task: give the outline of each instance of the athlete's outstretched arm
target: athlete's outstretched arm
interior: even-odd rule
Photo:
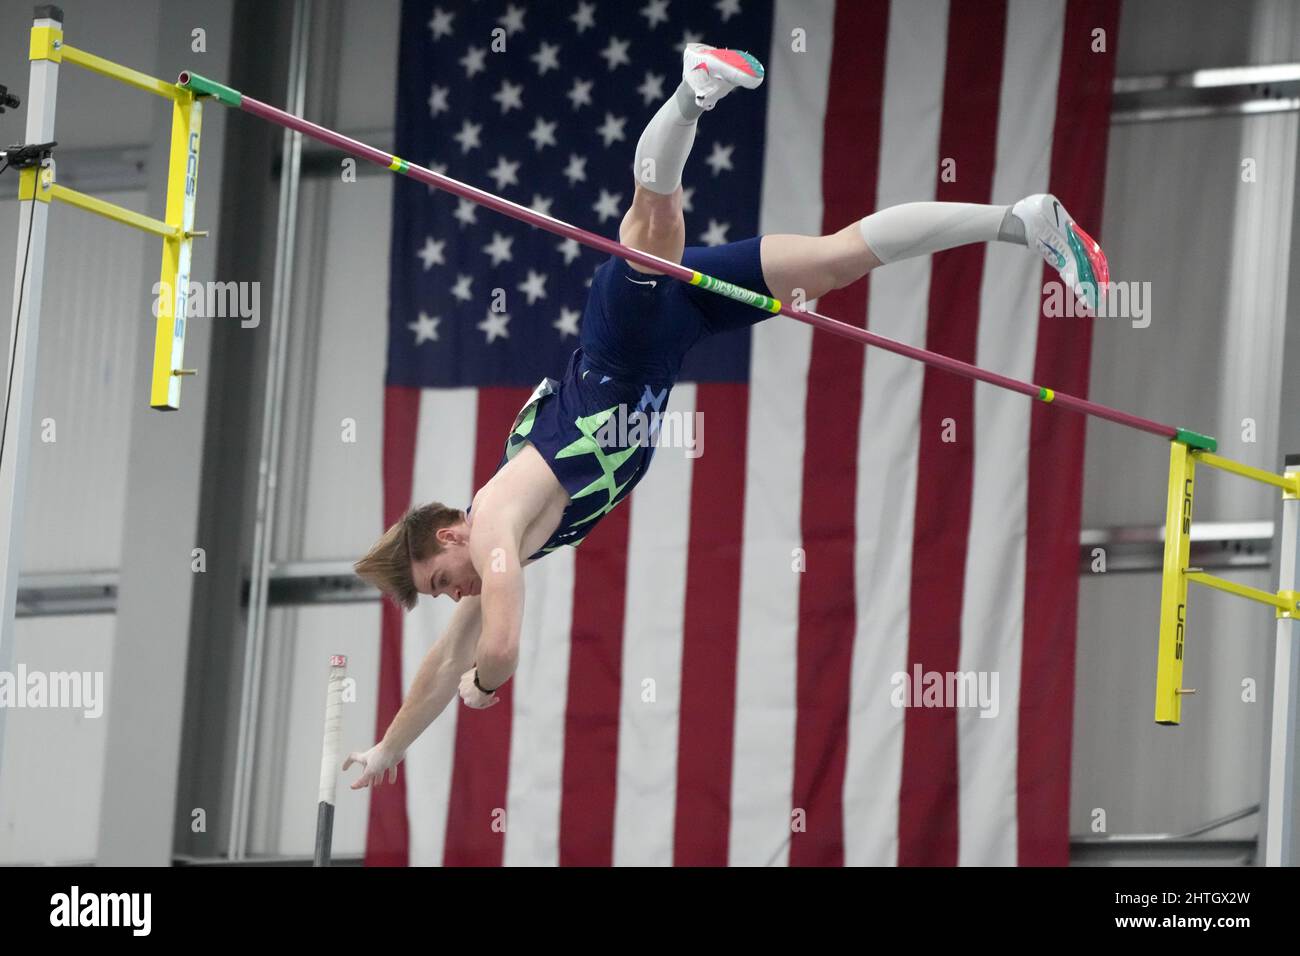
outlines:
[[[481,631],[474,654],[475,669],[479,687],[473,688],[474,674],[465,674],[462,680],[462,696],[469,706],[483,707],[496,700],[495,695],[480,693],[494,691],[510,679],[517,667],[524,606],[524,580],[519,556],[521,529],[527,523],[519,518],[517,508],[491,506],[477,517],[470,542],[470,555],[482,581],[480,596],[482,615]]]
[[[354,763],[362,764],[363,773],[350,787],[356,789],[383,784],[386,772],[389,784],[397,780],[397,765],[404,758],[406,750],[445,708],[456,695],[462,673],[472,664],[475,645],[480,634],[481,616],[480,597],[464,597],[457,605],[447,629],[426,654],[401,707],[381,741],[367,752],[350,754],[341,769],[346,770]]]

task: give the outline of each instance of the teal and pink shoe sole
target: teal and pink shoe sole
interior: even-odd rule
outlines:
[[[1099,295],[1109,281],[1108,262],[1099,245],[1073,221],[1068,224],[1067,237],[1078,270],[1078,281],[1084,292],[1086,302],[1093,311],[1097,311]]]
[[[761,79],[764,75],[764,69],[761,63],[754,57],[746,52],[737,50],[716,48],[710,51],[710,55],[728,65],[752,77]]]

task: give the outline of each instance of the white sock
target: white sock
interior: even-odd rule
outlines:
[[[939,202],[913,202],[890,207],[867,216],[859,222],[860,233],[882,264],[929,254],[969,243],[999,241],[1026,243],[1023,223],[1011,213],[1011,206]]]
[[[637,183],[654,192],[666,195],[675,191],[681,183],[682,172],[695,138],[696,121],[704,110],[694,103],[694,91],[683,81],[673,96],[667,100],[646,126],[636,146],[634,162],[634,177]]]

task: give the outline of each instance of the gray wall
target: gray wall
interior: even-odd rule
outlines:
[[[1116,318],[1096,322],[1090,394],[1102,402],[1216,435],[1222,454],[1262,468],[1280,470],[1282,356],[1296,163],[1296,113],[1112,126],[1101,239],[1113,265],[1112,279],[1151,282],[1151,324],[1142,330]],[[1072,790],[1072,833],[1090,835],[1094,810],[1107,810],[1108,833],[1178,833],[1258,802],[1261,794],[1274,623],[1271,610],[1198,587],[1191,594],[1184,684],[1201,692],[1185,701],[1182,727],[1158,727],[1152,722],[1159,597],[1159,574],[1087,575],[1081,585]],[[1292,2],[1218,3],[1126,2],[1121,23],[1118,72],[1124,74],[1297,60],[1300,6]],[[1168,463],[1167,447],[1094,419],[1087,434],[1084,525],[1162,524]],[[1277,520],[1280,498],[1254,483],[1203,468],[1197,473],[1197,520]],[[1276,589],[1276,571],[1225,572],[1257,588]],[[1259,820],[1251,817],[1217,832],[1221,836],[1252,836]],[[1243,680],[1260,689],[1256,703],[1242,701]],[[1256,182],[1242,182],[1242,162],[1255,160]],[[1255,422],[1255,441],[1243,441],[1243,420]]]
[[[121,570],[117,615],[55,618],[19,622],[15,661],[34,669],[88,672],[102,676],[105,707],[98,719],[65,709],[10,711],[9,748],[0,776],[0,862],[110,861],[142,851],[154,863],[171,859],[170,832],[145,839],[132,824],[172,814],[173,788],[156,786],[156,778],[174,778],[179,753],[186,629],[192,576],[189,569],[201,461],[195,453],[205,411],[203,390],[186,389],[181,412],[162,415],[148,409],[148,397],[154,321],[151,307],[161,259],[159,240],[58,203],[51,211],[35,415],[55,421],[56,442],[33,441],[22,572]],[[56,124],[58,178],[64,183],[161,219],[164,212],[170,104],[66,63],[61,69]],[[173,78],[182,64],[222,74],[229,45],[230,2],[132,0],[111,4],[63,2],[65,42],[158,77]],[[4,0],[0,4],[0,62],[11,90],[26,99],[31,4]],[[198,191],[197,226],[218,229],[217,204],[225,116],[209,108],[203,127],[203,171],[211,177],[211,192]],[[208,327],[191,322],[186,341],[186,365],[205,367]],[[0,135],[6,143],[23,139],[25,106],[0,118]],[[201,242],[194,247],[194,275],[204,277],[212,273],[212,251]],[[15,237],[16,204],[0,201],[0,224]],[[3,268],[12,276],[16,242],[0,243]],[[207,30],[209,52],[192,50],[192,30]],[[6,284],[0,295],[8,315],[13,290]],[[8,321],[0,334],[8,346]]]

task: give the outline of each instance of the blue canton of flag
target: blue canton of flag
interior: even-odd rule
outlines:
[[[681,49],[691,41],[748,50],[765,60],[770,42],[772,4],[755,0],[539,3],[406,1],[403,5],[395,142],[395,155],[602,235],[614,237],[633,196],[632,156],[643,126],[681,82]],[[543,375],[559,375],[579,340],[580,323],[593,272],[606,256],[405,178],[395,177],[387,385],[426,387],[532,386]],[[757,233],[766,109],[765,89],[729,97],[716,112],[703,115],[684,177],[687,245],[715,245],[750,237]],[[749,329],[704,340],[687,358],[680,377],[686,381],[744,381],[749,367]]]

